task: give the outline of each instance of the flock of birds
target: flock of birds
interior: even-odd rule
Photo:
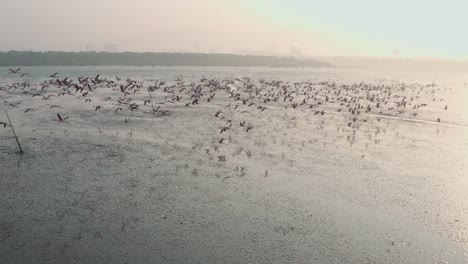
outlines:
[[[294,82],[286,82],[278,80],[267,81],[262,79],[255,83],[250,77],[217,79],[202,78],[197,82],[186,83],[182,77],[177,77],[174,83],[169,84],[164,81],[156,81],[152,84],[145,86],[144,81],[137,81],[129,78],[125,79],[117,76],[113,78],[101,78],[99,74],[93,77],[79,77],[75,80],[68,77],[59,78],[59,73],[52,73],[48,79],[36,84],[26,81],[14,82],[0,86],[0,91],[21,90],[23,94],[48,100],[53,97],[72,96],[86,103],[90,103],[94,100],[92,94],[100,88],[109,88],[118,93],[118,98],[105,97],[105,101],[114,101],[113,113],[126,109],[132,111],[141,111],[156,114],[167,114],[162,108],[168,104],[179,104],[187,107],[199,105],[203,101],[207,103],[212,102],[216,95],[221,92],[226,93],[231,101],[227,106],[235,110],[241,105],[256,109],[262,112],[269,108],[277,108],[301,110],[311,110],[313,114],[322,116],[330,112],[339,113],[347,113],[352,117],[349,126],[358,121],[367,122],[368,118],[364,114],[369,114],[385,116],[400,116],[412,110],[428,107],[428,102],[423,101],[429,96],[433,97],[432,101],[441,100],[436,98],[435,92],[443,88],[433,84],[427,85],[398,83],[388,84],[369,84],[365,83],[345,84],[339,84],[327,81],[317,82],[308,81]],[[31,74],[21,72],[21,68],[9,69],[9,74],[17,74],[21,78]],[[148,98],[140,102],[132,99],[132,95],[142,93],[148,94]],[[164,94],[162,101],[157,102],[153,96],[152,92],[160,92]],[[93,105],[94,111],[103,110],[103,105]],[[21,102],[12,103],[4,101],[9,106],[18,107]],[[214,114],[217,118],[223,113],[220,109]],[[404,93],[408,91],[412,92],[413,96],[409,97]],[[415,118],[418,114],[415,110],[410,113]],[[60,107],[56,105],[49,105],[51,109]],[[34,111],[30,108],[26,108],[25,112]],[[65,121],[60,116],[58,121]]]
[[[409,84],[382,79],[374,83],[364,83],[342,84],[332,81],[305,81],[293,82],[281,80],[254,79],[249,77],[201,78],[195,81],[187,81],[181,76],[177,76],[174,81],[141,80],[117,76],[111,77],[103,77],[99,74],[91,77],[82,76],[75,78],[64,76],[56,72],[38,81],[31,81],[24,76],[32,76],[18,68],[9,70],[8,74],[13,76],[12,81],[0,82],[0,93],[13,94],[12,99],[4,100],[4,105],[8,108],[25,114],[37,111],[49,112],[51,121],[65,123],[75,122],[80,116],[71,110],[67,110],[70,100],[75,100],[90,111],[122,115],[126,124],[128,118],[136,114],[157,117],[169,117],[175,109],[182,111],[191,111],[195,108],[204,107],[205,112],[213,110],[211,118],[219,131],[213,131],[217,135],[212,139],[213,151],[219,154],[217,158],[217,162],[226,162],[226,156],[219,152],[221,147],[237,141],[232,138],[242,133],[254,138],[256,146],[265,147],[265,136],[270,136],[275,144],[281,142],[281,146],[286,146],[293,152],[301,151],[307,142],[304,137],[294,148],[294,140],[285,136],[289,128],[297,126],[298,116],[287,117],[288,111],[298,111],[307,117],[307,123],[311,119],[320,125],[316,126],[333,145],[337,143],[326,130],[326,121],[333,120],[330,124],[339,125],[338,131],[344,131],[346,140],[352,146],[356,139],[356,132],[365,124],[373,125],[376,131],[367,130],[369,140],[375,140],[375,145],[381,141],[378,137],[380,120],[387,118],[417,118],[419,111],[429,106],[438,107],[443,101],[438,91],[448,88],[432,84]],[[283,123],[276,123],[274,130],[259,128],[266,121],[275,123],[281,119],[271,120],[272,114],[285,119]],[[235,150],[233,156],[244,152],[249,159],[253,153],[243,145]],[[23,103],[22,96],[31,97],[36,104]],[[246,167],[235,167],[242,177],[246,173]],[[7,128],[11,124],[0,120],[0,126]],[[277,131],[283,133],[280,140],[274,135]],[[245,113],[249,113],[254,119],[246,119]],[[308,141],[310,143],[318,142],[315,138]],[[202,148],[197,143],[192,149]],[[296,162],[292,159],[287,162],[292,165]],[[206,149],[207,154],[212,158],[210,150]],[[286,161],[284,152],[281,159]],[[250,134],[258,128],[258,133]],[[264,176],[270,175],[266,169]],[[449,108],[445,104],[444,111]],[[434,122],[442,121],[438,118]]]
[[[440,98],[437,92],[447,88],[433,84],[423,85],[381,80],[375,83],[364,83],[342,84],[332,81],[305,81],[293,82],[279,80],[253,79],[249,77],[201,78],[196,81],[186,81],[180,75],[172,81],[148,80],[138,80],[116,76],[112,77],[103,77],[98,74],[91,77],[84,76],[73,78],[54,73],[39,81],[33,82],[23,78],[31,75],[18,69],[9,69],[9,74],[19,76],[20,80],[0,83],[0,92],[33,97],[46,102],[40,105],[52,113],[50,121],[68,123],[76,120],[73,112],[66,113],[66,103],[61,104],[63,98],[71,98],[89,106],[90,111],[99,111],[109,114],[116,113],[125,116],[125,112],[136,112],[155,117],[170,116],[174,108],[190,110],[195,107],[213,108],[212,116],[219,129],[215,140],[219,145],[230,140],[232,130],[252,133],[261,122],[255,125],[236,113],[254,113],[261,120],[270,111],[279,112],[298,111],[306,113],[308,117],[325,120],[339,116],[343,121],[341,125],[353,134],[347,137],[353,141],[357,129],[365,123],[378,122],[385,118],[417,118],[419,110],[428,107],[431,101],[440,104],[444,99]],[[30,106],[22,107],[22,100],[3,100],[6,106],[28,113],[37,110]],[[10,125],[6,122],[0,122],[5,128]],[[220,156],[218,161],[225,161],[225,157]],[[441,122],[440,118],[433,121]],[[448,110],[447,104],[443,109]]]

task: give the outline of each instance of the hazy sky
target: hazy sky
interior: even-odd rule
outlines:
[[[0,0],[0,50],[62,50],[79,51],[87,49],[103,50],[106,44],[109,50],[115,44],[117,51],[176,51],[254,53],[363,56],[393,56],[399,54],[403,57],[445,57],[468,59],[468,36],[466,29],[468,25],[468,0],[381,0],[230,0],[37,0]]]

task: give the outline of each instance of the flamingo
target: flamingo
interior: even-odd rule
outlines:
[[[16,70],[12,69],[9,69],[9,73],[7,74],[13,74],[20,73],[19,70],[20,72],[21,68],[17,68]]]

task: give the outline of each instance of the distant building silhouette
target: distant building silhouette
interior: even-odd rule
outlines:
[[[90,44],[86,44],[84,50],[87,52],[97,51],[96,50],[95,48],[94,45]]]
[[[303,54],[300,48],[296,46],[291,46],[290,49],[290,55],[295,56],[293,57],[298,57],[303,55]]]
[[[396,49],[395,49],[392,51],[393,57],[398,58],[400,57],[400,50]]]
[[[117,50],[117,45],[112,43],[107,43],[109,44],[105,44],[104,47],[103,51],[108,52],[116,52]]]

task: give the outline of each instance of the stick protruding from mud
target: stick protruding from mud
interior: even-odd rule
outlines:
[[[20,151],[20,153],[23,153],[23,151],[20,144],[17,136],[14,129],[8,114],[6,110],[4,110],[6,115],[11,129],[14,135]]]

